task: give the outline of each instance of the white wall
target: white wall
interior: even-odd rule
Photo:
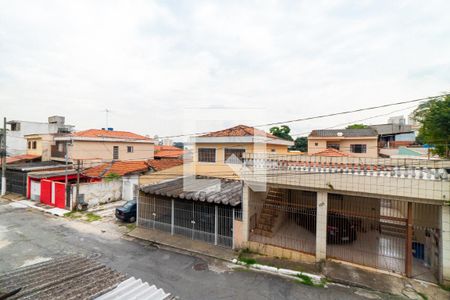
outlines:
[[[20,131],[15,131],[7,130],[7,153],[12,156],[16,155],[25,154],[27,150],[27,141],[24,137],[24,135],[33,134],[41,134],[58,133],[58,125],[54,124],[35,122],[22,121],[18,121],[20,124]],[[10,129],[10,125],[8,125],[8,129]]]
[[[118,180],[97,182],[93,183],[80,183],[80,190],[79,195],[84,194],[84,201],[87,202],[89,207],[90,207],[119,200],[122,198],[122,180]],[[72,193],[72,199],[75,199],[76,195],[76,186],[74,183],[72,186],[73,195]]]
[[[124,176],[122,180],[123,181],[122,190],[122,199],[127,201],[132,200],[133,200],[133,193],[134,185],[139,185],[139,175],[131,175],[129,176]]]

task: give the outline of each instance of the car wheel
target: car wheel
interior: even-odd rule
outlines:
[[[134,217],[130,217],[129,221],[130,223],[134,223],[136,221],[136,217],[132,216]]]

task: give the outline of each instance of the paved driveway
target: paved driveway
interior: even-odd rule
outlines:
[[[41,261],[63,254],[75,254],[96,255],[100,261],[117,270],[150,282],[184,299],[363,299],[368,297],[387,298],[363,290],[336,286],[321,288],[307,286],[275,276],[244,270],[232,270],[223,262],[183,254],[156,248],[144,242],[132,241],[121,238],[120,232],[103,228],[100,223],[88,223],[56,217],[24,208],[14,208],[7,202],[0,199],[0,273],[28,264]]]

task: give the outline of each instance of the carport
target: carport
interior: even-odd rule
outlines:
[[[238,181],[214,179],[196,178],[195,180],[183,178],[173,180],[142,187],[138,201],[138,218],[137,223],[138,227],[165,231],[173,235],[181,235],[193,240],[198,240],[229,248],[233,248],[233,230],[235,222],[241,218],[242,183]]]
[[[381,199],[347,195],[329,194],[328,201],[328,214],[334,214],[335,218],[351,224],[356,232],[356,240],[350,243],[327,243],[327,257],[385,270],[428,281],[437,282],[439,269],[439,206],[395,200]]]

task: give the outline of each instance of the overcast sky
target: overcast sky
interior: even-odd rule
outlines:
[[[228,124],[241,123],[233,114],[233,108],[256,112],[248,119],[259,124],[340,111],[435,95],[450,90],[450,1],[236,1],[0,1],[0,114],[10,119],[45,121],[49,115],[62,115],[78,129],[105,127],[105,108],[111,109],[109,125],[116,129],[161,136],[183,133],[186,111],[198,111],[190,116],[195,120],[203,120],[210,109],[223,113],[219,115]],[[411,104],[398,107],[290,125],[293,133],[302,133],[314,128],[326,128],[376,115],[386,114],[365,123],[383,122],[391,115],[404,114],[411,110]],[[219,125],[199,122],[199,130],[221,129]]]

